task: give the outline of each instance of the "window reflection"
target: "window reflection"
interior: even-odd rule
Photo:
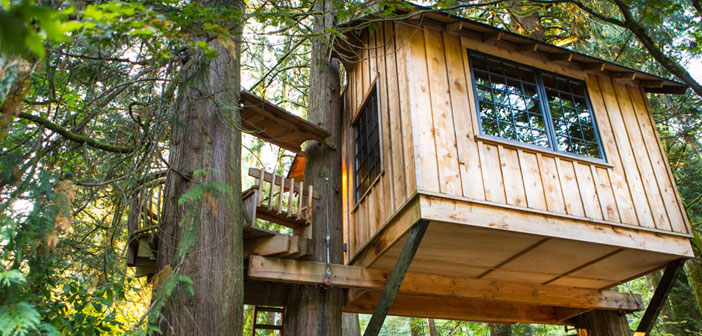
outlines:
[[[539,71],[532,68],[483,54],[470,52],[469,56],[475,81],[475,88],[479,109],[479,116],[483,134],[489,135],[565,152],[597,158],[603,158],[595,123],[587,101],[585,84],[581,81],[558,75]]]

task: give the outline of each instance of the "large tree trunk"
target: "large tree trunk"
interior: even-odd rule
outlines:
[[[359,317],[357,313],[342,313],[342,336],[361,336]]]
[[[580,336],[629,336],[633,334],[628,325],[626,316],[615,311],[606,311],[594,310],[577,317],[576,320],[576,327]]]
[[[321,198],[315,201],[310,235],[313,241],[314,251],[309,260],[327,262],[328,254],[332,263],[342,263],[342,244],[341,151],[318,143],[307,145],[306,155],[305,182],[314,185],[315,190],[319,190]],[[336,61],[329,62],[328,34],[324,30],[335,26],[335,17],[332,0],[320,0],[315,3],[315,13],[323,13],[316,16],[313,30],[310,77],[308,119],[327,130],[332,136],[327,140],[338,149],[341,145],[341,123],[339,65]],[[342,316],[341,308],[343,297],[341,289],[298,285],[291,286],[288,296],[285,318],[285,335],[326,336],[340,336]],[[327,254],[327,234],[331,237],[328,243],[330,250]]]
[[[512,334],[511,324],[491,323],[489,324],[490,334],[492,336],[511,336]]]
[[[702,257],[697,256],[693,259],[692,259],[686,263],[686,268],[689,275],[690,284],[694,291],[697,304],[699,312],[702,313]]]
[[[241,135],[236,125],[240,125],[240,112],[238,106],[240,87],[239,39],[241,32],[241,23],[234,23],[229,27],[237,41],[222,36],[209,42],[209,47],[217,51],[217,58],[207,59],[202,52],[192,52],[182,69],[171,139],[170,168],[167,178],[163,212],[160,222],[157,267],[160,271],[155,277],[153,300],[165,299],[158,325],[164,335],[239,335],[242,331],[243,297],[243,272],[240,157]],[[193,295],[182,284],[168,297],[163,296],[164,283],[177,279],[169,274],[185,275],[192,280]],[[225,8],[243,9],[242,2],[226,1]],[[183,205],[178,202],[187,191],[192,191]]]

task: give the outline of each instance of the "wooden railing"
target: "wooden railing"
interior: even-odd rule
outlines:
[[[127,224],[129,237],[130,237],[151,231],[157,228],[158,226],[162,204],[161,204],[163,188],[162,184],[155,187],[143,190],[133,199],[130,210]]]
[[[291,228],[299,228],[310,224],[312,219],[312,199],[320,197],[314,193],[313,185],[305,185],[303,181],[296,182],[294,178],[290,179],[254,168],[249,168],[249,176],[258,179],[258,185],[244,193],[244,205],[249,223],[250,219],[261,218]],[[264,188],[264,184],[268,184],[268,188]]]

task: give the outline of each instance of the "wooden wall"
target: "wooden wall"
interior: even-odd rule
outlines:
[[[347,215],[344,219],[345,242],[347,246],[347,256],[354,256],[362,247],[416,191],[416,181],[415,172],[412,123],[407,106],[408,102],[408,87],[399,84],[408,82],[406,62],[401,61],[406,55],[406,49],[397,49],[395,24],[388,22],[371,32],[365,32],[360,38],[362,44],[366,47],[359,51],[357,60],[346,67],[348,83],[345,94],[344,137],[345,143],[343,168],[345,173],[344,190],[344,211]],[[353,197],[353,147],[351,125],[352,117],[359,112],[364,100],[375,84],[379,88],[380,111],[380,120],[382,132],[382,170],[378,178],[364,197],[356,204]]]
[[[355,206],[352,196],[351,134],[345,135],[347,181],[345,206],[349,214],[344,225],[351,258],[416,191],[433,193],[534,209],[539,211],[628,225],[663,232],[689,233],[689,227],[643,93],[639,88],[613,80],[605,74],[590,74],[490,44],[452,35],[437,29],[428,28],[418,29],[406,23],[388,23],[361,36],[365,47],[357,61],[349,67],[345,119],[349,130],[351,117],[359,108],[371,85],[377,80],[380,90],[384,172],[367,196]],[[479,135],[475,102],[468,70],[466,47],[585,80],[607,158],[606,164],[484,138]]]

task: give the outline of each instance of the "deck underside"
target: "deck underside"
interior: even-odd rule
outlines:
[[[431,222],[420,247],[408,272],[493,280],[556,285],[596,289],[606,289],[660,268],[669,262],[680,257],[675,255],[637,250],[591,243],[462,225],[438,222]],[[388,270],[392,268],[406,238],[406,234],[367,267],[374,269]]]
[[[389,314],[397,315],[495,322],[524,322],[558,324],[571,324],[571,318],[591,309],[618,309],[613,306],[594,308],[592,302],[583,299],[580,303],[547,299],[551,288],[566,291],[588,290],[601,293],[622,283],[654,271],[677,259],[690,257],[689,237],[585,221],[574,218],[552,217],[547,214],[443,198],[436,195],[424,195],[420,193],[397,215],[351,260],[351,264],[385,272],[392,270],[407,236],[407,229],[420,219],[430,220],[429,226],[409,269],[408,274],[436,275],[455,279],[456,283],[436,284],[449,287],[446,291],[450,294],[458,281],[496,287],[480,295],[460,297],[461,295],[438,297],[435,289],[427,288],[424,296],[421,288],[409,294],[401,292]],[[344,310],[362,313],[370,313],[380,293],[370,290],[350,290]],[[518,288],[520,284],[534,287],[533,297],[523,300],[510,298],[510,288],[502,289],[502,283],[510,283],[511,288]]]

